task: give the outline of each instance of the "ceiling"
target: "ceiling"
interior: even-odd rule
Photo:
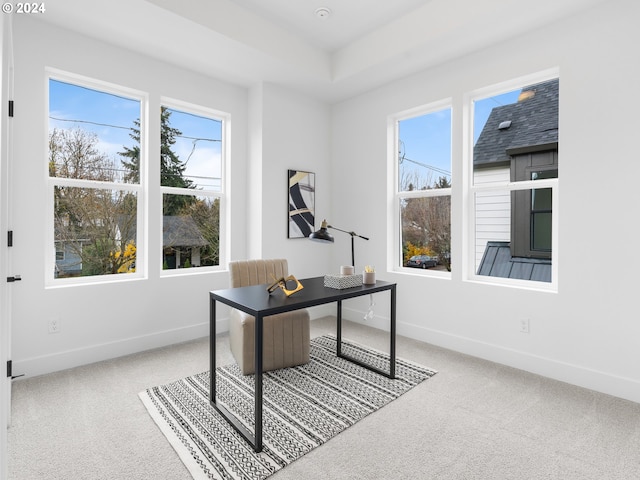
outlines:
[[[231,0],[236,4],[261,16],[306,41],[311,45],[329,52],[334,52],[369,33],[407,14],[431,1],[429,0],[318,0]],[[316,10],[328,9],[328,15],[316,14]]]
[[[326,101],[335,102],[377,87],[393,80],[503,41],[514,35],[538,28],[608,0],[407,0],[180,0],[93,0],[90,10],[85,0],[55,0],[40,19],[204,74],[249,87],[259,82],[273,82],[299,90]],[[320,7],[328,7],[332,13],[321,19],[314,12]]]

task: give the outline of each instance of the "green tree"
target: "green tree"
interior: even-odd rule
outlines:
[[[180,130],[171,126],[170,119],[171,111],[163,106],[161,110],[160,178],[161,186],[194,189],[196,186],[192,180],[183,176],[186,169],[186,162],[181,161],[177,154],[172,149],[176,142],[176,138],[183,134]],[[130,148],[125,146],[123,152],[118,153],[123,157],[122,163],[126,171],[125,182],[139,183],[140,157],[140,123],[137,119],[131,129],[130,137],[135,141],[134,147]],[[163,215],[178,215],[193,202],[193,197],[180,195],[163,195]]]
[[[202,266],[219,265],[219,243],[220,203],[219,199],[212,200],[199,198],[194,195],[175,194],[165,193],[163,197],[163,216],[189,216],[193,218],[201,234],[209,244],[200,248],[200,258]],[[185,176],[186,162],[181,161],[173,149],[177,138],[183,134],[180,130],[171,126],[171,110],[161,106],[160,186],[188,189],[196,189],[197,185],[190,179]],[[125,147],[120,154],[123,158],[122,163],[126,171],[125,182],[139,182],[140,151],[138,146],[140,138],[140,122],[136,121],[130,135],[136,142],[134,147],[130,148]],[[163,269],[169,269],[169,263],[164,259],[163,264]]]
[[[140,182],[140,121],[138,119],[134,121],[134,127],[131,128],[131,133],[128,135],[135,141],[132,147],[123,146],[124,151],[118,153],[122,158],[121,162],[126,172],[124,176],[124,182],[136,184]]]

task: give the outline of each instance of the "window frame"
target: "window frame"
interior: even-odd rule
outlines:
[[[481,184],[475,184],[473,159],[474,155],[474,106],[477,101],[519,89],[525,86],[560,78],[559,69],[554,68],[541,72],[516,78],[469,92],[463,95],[463,157],[462,161],[464,202],[464,211],[463,215],[466,219],[463,224],[463,255],[465,267],[463,271],[463,281],[557,293],[558,289],[559,239],[559,220],[560,216],[559,199],[559,178],[519,181],[514,181],[510,174],[510,181]],[[476,228],[476,193],[503,193],[508,192],[512,197],[516,191],[529,191],[544,188],[550,188],[552,198],[551,239],[551,281],[547,282],[478,275],[476,271],[476,254],[475,250]]]
[[[44,270],[45,288],[50,288],[130,281],[147,278],[148,266],[148,246],[146,241],[147,209],[146,197],[148,168],[147,158],[148,146],[142,139],[147,138],[147,122],[146,114],[149,101],[148,94],[138,90],[80,75],[48,67],[45,71],[45,143],[44,160],[49,158],[49,148],[50,84],[51,80],[63,82],[104,93],[139,101],[140,105],[140,178],[138,184],[119,182],[110,182],[49,176],[48,162],[42,162],[47,187],[45,253]],[[55,213],[54,196],[55,188],[60,186],[106,190],[115,190],[136,193],[136,271],[124,274],[98,275],[64,278],[55,278],[56,253],[54,217]]]
[[[228,206],[228,192],[229,150],[231,114],[218,110],[164,96],[160,98],[159,106],[219,121],[221,122],[221,163],[220,167],[221,183],[219,190],[199,190],[174,187],[162,186],[158,176],[159,200],[159,223],[160,227],[159,236],[160,251],[163,251],[163,223],[162,198],[164,194],[204,197],[219,199],[219,240],[218,265],[193,268],[162,269],[162,258],[159,259],[159,270],[161,278],[178,276],[202,274],[226,270],[229,243]]]
[[[399,125],[401,121],[449,109],[451,114],[450,129],[451,142],[453,147],[454,106],[452,97],[440,100],[390,115],[387,119],[388,171],[388,187],[389,197],[387,217],[388,224],[392,227],[387,229],[388,233],[387,270],[398,273],[448,279],[452,278],[451,271],[412,268],[404,266],[402,250],[403,245],[401,203],[403,199],[420,198],[433,198],[441,196],[448,196],[453,204],[453,183],[451,188],[404,191],[400,191],[400,167],[398,159],[399,143]],[[452,181],[454,176],[453,148],[451,148],[451,175]],[[451,209],[450,225],[453,225],[453,209]]]
[[[533,249],[532,241],[534,234],[533,216],[542,212],[533,209],[533,191],[529,190],[527,194],[512,193],[511,232],[512,243],[511,248],[512,256],[522,257],[551,258],[552,250]],[[518,155],[511,160],[511,177],[514,182],[521,182],[530,179],[533,172],[555,172],[555,179],[558,174],[558,157],[557,145],[555,150],[546,150],[542,152],[532,152],[528,154],[531,161],[531,155],[543,154],[550,157],[552,162],[539,166],[527,165],[524,156]],[[549,213],[553,214],[552,208]]]

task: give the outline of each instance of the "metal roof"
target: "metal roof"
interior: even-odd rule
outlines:
[[[507,278],[529,280],[545,282],[551,282],[551,259],[538,258],[511,257],[510,242],[492,241],[488,241],[483,257],[478,270],[478,275]]]

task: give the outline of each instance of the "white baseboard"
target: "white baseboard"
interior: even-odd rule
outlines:
[[[173,329],[101,344],[97,344],[47,355],[22,359],[14,359],[13,364],[13,371],[17,374],[24,374],[28,378],[114,358],[200,338],[209,335],[209,322],[206,322],[177,329]],[[228,318],[217,321],[217,332],[224,332],[228,330]]]
[[[397,326],[398,334],[420,341],[539,375],[556,380],[635,402],[640,404],[640,381],[560,361],[473,339],[398,321]],[[343,309],[343,317],[351,321],[383,330],[389,330],[389,318],[378,316],[369,321],[364,321],[364,312],[351,309]]]
[[[591,390],[640,403],[640,381],[581,366],[564,362],[469,338],[405,323],[398,323],[398,333],[417,340],[504,365]]]
[[[640,403],[640,382],[632,379],[504,347],[453,334],[398,321],[397,328],[398,334],[431,344],[574,385]],[[16,359],[13,363],[14,374],[24,374],[26,378],[62,370],[195,339],[209,335],[209,322],[101,344],[25,359]],[[365,312],[353,309],[343,308],[343,318],[375,328],[383,330],[389,330],[389,318],[376,315],[373,319],[365,321],[363,317]],[[311,320],[335,314],[335,309],[328,306],[310,308]],[[216,331],[220,333],[228,331],[228,317],[218,320]]]
[[[23,375],[28,378],[115,358],[152,349],[196,339],[209,335],[209,321],[202,323],[182,328],[163,331],[101,344],[97,344],[56,353],[23,359],[14,359],[13,364],[13,373]],[[335,309],[328,306],[321,306],[308,309],[312,320],[329,315],[335,315]],[[217,320],[216,332],[219,334],[227,332],[229,327],[228,316]]]
[[[322,305],[308,308],[310,319],[313,320],[324,317],[329,316],[336,316],[336,308],[334,304],[328,304],[326,305]]]

